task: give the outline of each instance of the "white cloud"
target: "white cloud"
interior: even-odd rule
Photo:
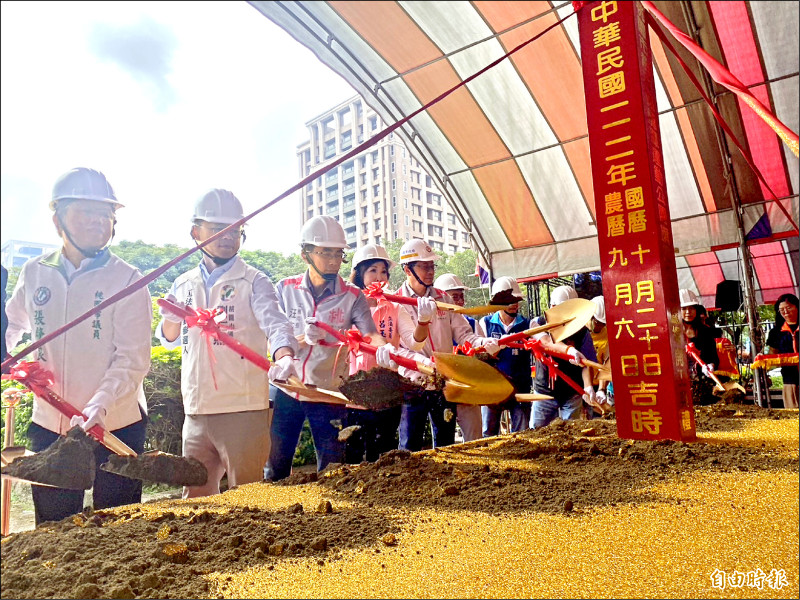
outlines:
[[[103,170],[126,208],[120,211],[117,239],[189,245],[188,226],[193,201],[212,186],[230,189],[241,199],[248,213],[267,203],[299,180],[295,147],[309,137],[305,122],[355,94],[351,87],[287,34],[247,4],[238,2],[61,2],[2,3],[2,31],[0,196],[2,238],[49,242],[56,241],[47,206],[53,183],[63,172],[78,165]],[[295,252],[300,224],[300,209],[296,193],[255,217],[249,225],[247,248]]]

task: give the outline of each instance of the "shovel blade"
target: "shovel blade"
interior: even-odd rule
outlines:
[[[567,338],[577,332],[583,327],[587,325],[594,314],[596,306],[592,301],[580,298],[574,298],[566,301],[550,309],[545,311],[545,316],[548,322],[564,321],[568,319],[570,320],[562,326],[551,330],[550,333],[555,342],[559,342]]]
[[[123,456],[111,454],[106,462],[100,465],[101,470],[129,478],[177,486],[198,486],[203,485],[207,482],[208,474],[206,467],[197,459],[178,456],[157,451],[141,453],[136,456]]]
[[[499,403],[510,397],[514,392],[514,388],[507,378],[493,367],[473,357],[443,353],[434,353],[434,359],[436,370],[447,379],[444,391],[447,400],[456,403],[476,405],[487,405]]]

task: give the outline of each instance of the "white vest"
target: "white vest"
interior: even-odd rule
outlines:
[[[308,273],[280,280],[277,289],[280,303],[294,329],[296,336],[305,332],[306,318],[313,316],[339,330],[344,332],[354,325],[363,333],[367,335],[376,333],[376,329],[364,297],[360,289],[339,277],[336,281],[334,293],[316,303],[309,288]],[[320,345],[307,346],[303,344],[297,357],[300,361],[300,369],[301,378],[304,383],[327,389],[337,390],[344,377],[348,375],[350,358],[347,347],[337,346],[333,347]],[[363,321],[359,322],[359,317],[353,309],[360,297],[365,308]],[[326,338],[333,341],[332,335]],[[300,401],[304,398],[295,395]]]
[[[105,421],[106,429],[112,432],[141,420],[140,406],[146,413],[146,403],[142,383],[150,365],[152,306],[148,289],[144,287],[71,328],[26,358],[37,361],[54,375],[53,391],[81,411],[93,396],[100,394],[111,401]],[[16,343],[23,332],[30,331],[34,341],[54,331],[141,278],[139,270],[117,257],[107,253],[100,255],[84,269],[74,273],[68,283],[63,267],[64,256],[59,252],[29,260],[23,267],[12,298],[7,307],[9,322],[9,341]],[[45,402],[38,399],[34,403],[32,421],[49,430],[63,435],[70,429],[70,420]]]
[[[268,409],[268,373],[242,357],[232,349],[215,340],[210,341],[215,363],[209,353],[209,343],[198,327],[188,328],[184,322],[181,329],[182,360],[181,385],[185,413],[191,415],[239,412]],[[221,323],[223,331],[263,356],[267,355],[268,338],[260,327],[251,307],[254,279],[260,272],[237,257],[237,262],[215,282],[210,293],[210,298],[206,298],[205,286],[199,266],[183,274],[175,280],[175,293],[177,300],[195,308],[223,308],[227,316]]]

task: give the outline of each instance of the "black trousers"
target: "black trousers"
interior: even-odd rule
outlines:
[[[93,490],[93,508],[96,510],[141,502],[142,486],[141,480],[127,478],[100,470],[99,466],[106,461],[111,453],[105,446],[100,445],[95,449],[96,473]],[[47,521],[58,521],[83,511],[84,490],[73,490],[36,485],[31,485],[34,504],[36,526]],[[144,416],[140,421],[112,432],[117,437],[137,453],[143,453],[147,420]],[[47,448],[58,439],[59,435],[32,422],[29,426],[27,434],[32,446],[33,451],[38,452]]]

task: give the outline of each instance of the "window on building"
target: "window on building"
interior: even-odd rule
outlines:
[[[447,220],[449,224],[454,225],[456,224],[456,218],[454,214],[448,214],[447,216]]]
[[[361,214],[362,218],[364,218],[368,216],[368,207],[365,206],[361,208]]]
[[[392,216],[392,222],[395,226],[397,223],[397,215],[395,212]]]
[[[307,206],[313,206],[314,202],[314,199],[313,194],[307,197]]]
[[[369,122],[369,123],[371,131],[375,131],[378,127],[378,121],[377,116],[372,116],[368,118]]]
[[[307,211],[307,220],[311,219],[314,215],[314,211],[313,208]]]
[[[449,231],[448,229],[450,239],[455,240],[457,240],[457,231],[452,229],[450,229]]]
[[[373,188],[373,196],[376,197],[379,195],[380,190],[380,186],[378,185],[374,185]]]
[[[408,241],[410,239],[409,234],[407,231],[405,234],[405,240]]]
[[[406,192],[407,192],[407,182],[405,181],[402,182],[403,191]]]
[[[409,217],[406,213],[406,215],[404,215],[404,223],[407,228],[409,225]]]
[[[380,211],[380,202],[375,202],[373,205],[373,210],[374,214],[378,214]]]
[[[398,231],[399,230],[394,230],[393,235],[395,240],[397,240],[399,236]]]
[[[391,145],[390,148],[390,156],[394,156],[395,154],[395,149],[394,145]],[[389,138],[391,139],[393,135],[394,134],[390,134]]]
[[[396,166],[394,162],[392,162],[390,168],[391,173],[395,173],[396,169]]]
[[[361,156],[358,160],[359,168],[361,169],[365,169],[366,165],[366,158],[365,156]]]
[[[394,179],[392,179],[391,189],[394,191],[396,190],[396,180]]]
[[[366,174],[360,174],[359,179],[359,185],[362,186],[366,185]]]
[[[432,245],[435,250],[443,251],[443,243],[434,241],[433,243],[432,241]]]
[[[404,163],[402,166],[402,171],[403,175],[406,175],[407,173],[407,167]],[[404,153],[405,155],[405,151],[404,149]]]
[[[451,254],[456,254],[458,251],[458,247],[453,245],[449,245],[450,251]]]
[[[374,229],[375,231],[379,231],[381,228],[381,220],[382,219],[378,218],[374,220]]]
[[[341,150],[344,151],[350,149],[352,146],[352,131],[345,131],[341,136],[340,142]]]
[[[466,232],[462,232],[462,240],[464,244],[470,243],[469,242],[469,234]]]
[[[375,164],[377,163],[379,158],[377,149],[370,154],[371,159],[371,164]]]
[[[336,152],[336,141],[332,139],[325,142],[324,149],[324,158],[326,159],[330,158],[334,156]]]
[[[396,207],[397,205],[396,196],[392,196],[392,207]]]
[[[368,234],[368,225],[369,224],[365,223],[363,224],[362,225],[362,235],[364,235]]]
[[[406,197],[405,196],[403,200],[404,208],[407,209],[408,209],[409,204],[408,202],[408,198]]]

